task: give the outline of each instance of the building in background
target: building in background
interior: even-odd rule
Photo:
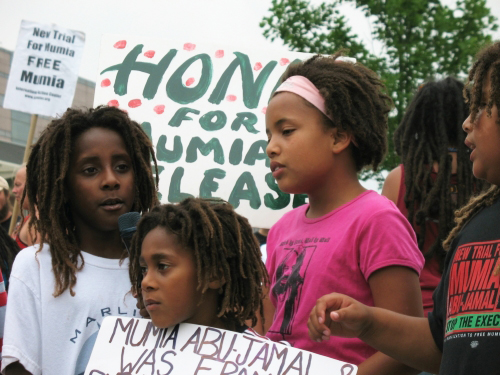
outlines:
[[[3,108],[3,102],[8,79],[9,75],[13,52],[0,47],[0,176],[6,178],[12,187],[12,180],[17,170],[22,163],[26,143],[29,131],[31,114]],[[95,83],[79,77],[72,106],[79,108],[93,106]],[[40,133],[53,118],[45,116],[38,116],[36,131],[34,138],[34,142],[37,140]]]

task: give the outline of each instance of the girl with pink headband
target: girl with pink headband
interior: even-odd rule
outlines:
[[[307,194],[310,202],[284,215],[270,230],[267,241],[267,267],[270,277],[269,303],[267,320],[270,324],[266,335],[276,341],[285,340],[297,347],[358,365],[358,374],[413,374],[413,370],[378,352],[357,338],[332,337],[329,341],[320,343],[309,339],[307,323],[311,311],[320,297],[333,292],[338,292],[352,296],[368,305],[382,307],[412,316],[423,316],[418,276],[425,261],[417,246],[415,235],[409,223],[392,202],[374,191],[366,190],[358,180],[358,173],[366,165],[376,169],[383,158],[387,148],[387,118],[392,103],[380,79],[370,70],[355,62],[341,60],[337,54],[333,56],[315,56],[304,62],[290,66],[284,75],[283,82],[271,98],[266,113],[267,153],[271,161],[271,171],[281,190],[290,194]]]

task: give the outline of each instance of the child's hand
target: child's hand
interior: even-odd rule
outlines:
[[[345,337],[361,337],[370,324],[371,314],[369,307],[347,296],[336,293],[332,293],[319,298],[316,305],[312,310],[308,321],[309,335],[311,339],[319,342],[330,339],[330,335]]]

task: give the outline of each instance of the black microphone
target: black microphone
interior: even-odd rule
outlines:
[[[130,248],[131,240],[133,235],[136,231],[136,226],[141,217],[140,213],[136,212],[130,212],[120,216],[118,219],[119,230],[122,241],[124,243],[130,258]]]

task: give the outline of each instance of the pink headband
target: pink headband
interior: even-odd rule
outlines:
[[[317,88],[310,80],[303,76],[295,76],[291,76],[280,85],[274,93],[285,91],[294,93],[300,96],[312,104],[324,114],[331,120],[333,121],[333,118],[326,113],[325,104],[324,99]],[[356,63],[356,59],[351,57],[339,56],[334,62],[346,62],[354,64]]]
[[[312,104],[333,122],[333,118],[326,113],[325,105],[325,101],[316,87],[310,80],[303,76],[294,75],[290,77],[286,80],[276,89],[275,93],[285,91],[294,93],[299,96],[303,98]]]

